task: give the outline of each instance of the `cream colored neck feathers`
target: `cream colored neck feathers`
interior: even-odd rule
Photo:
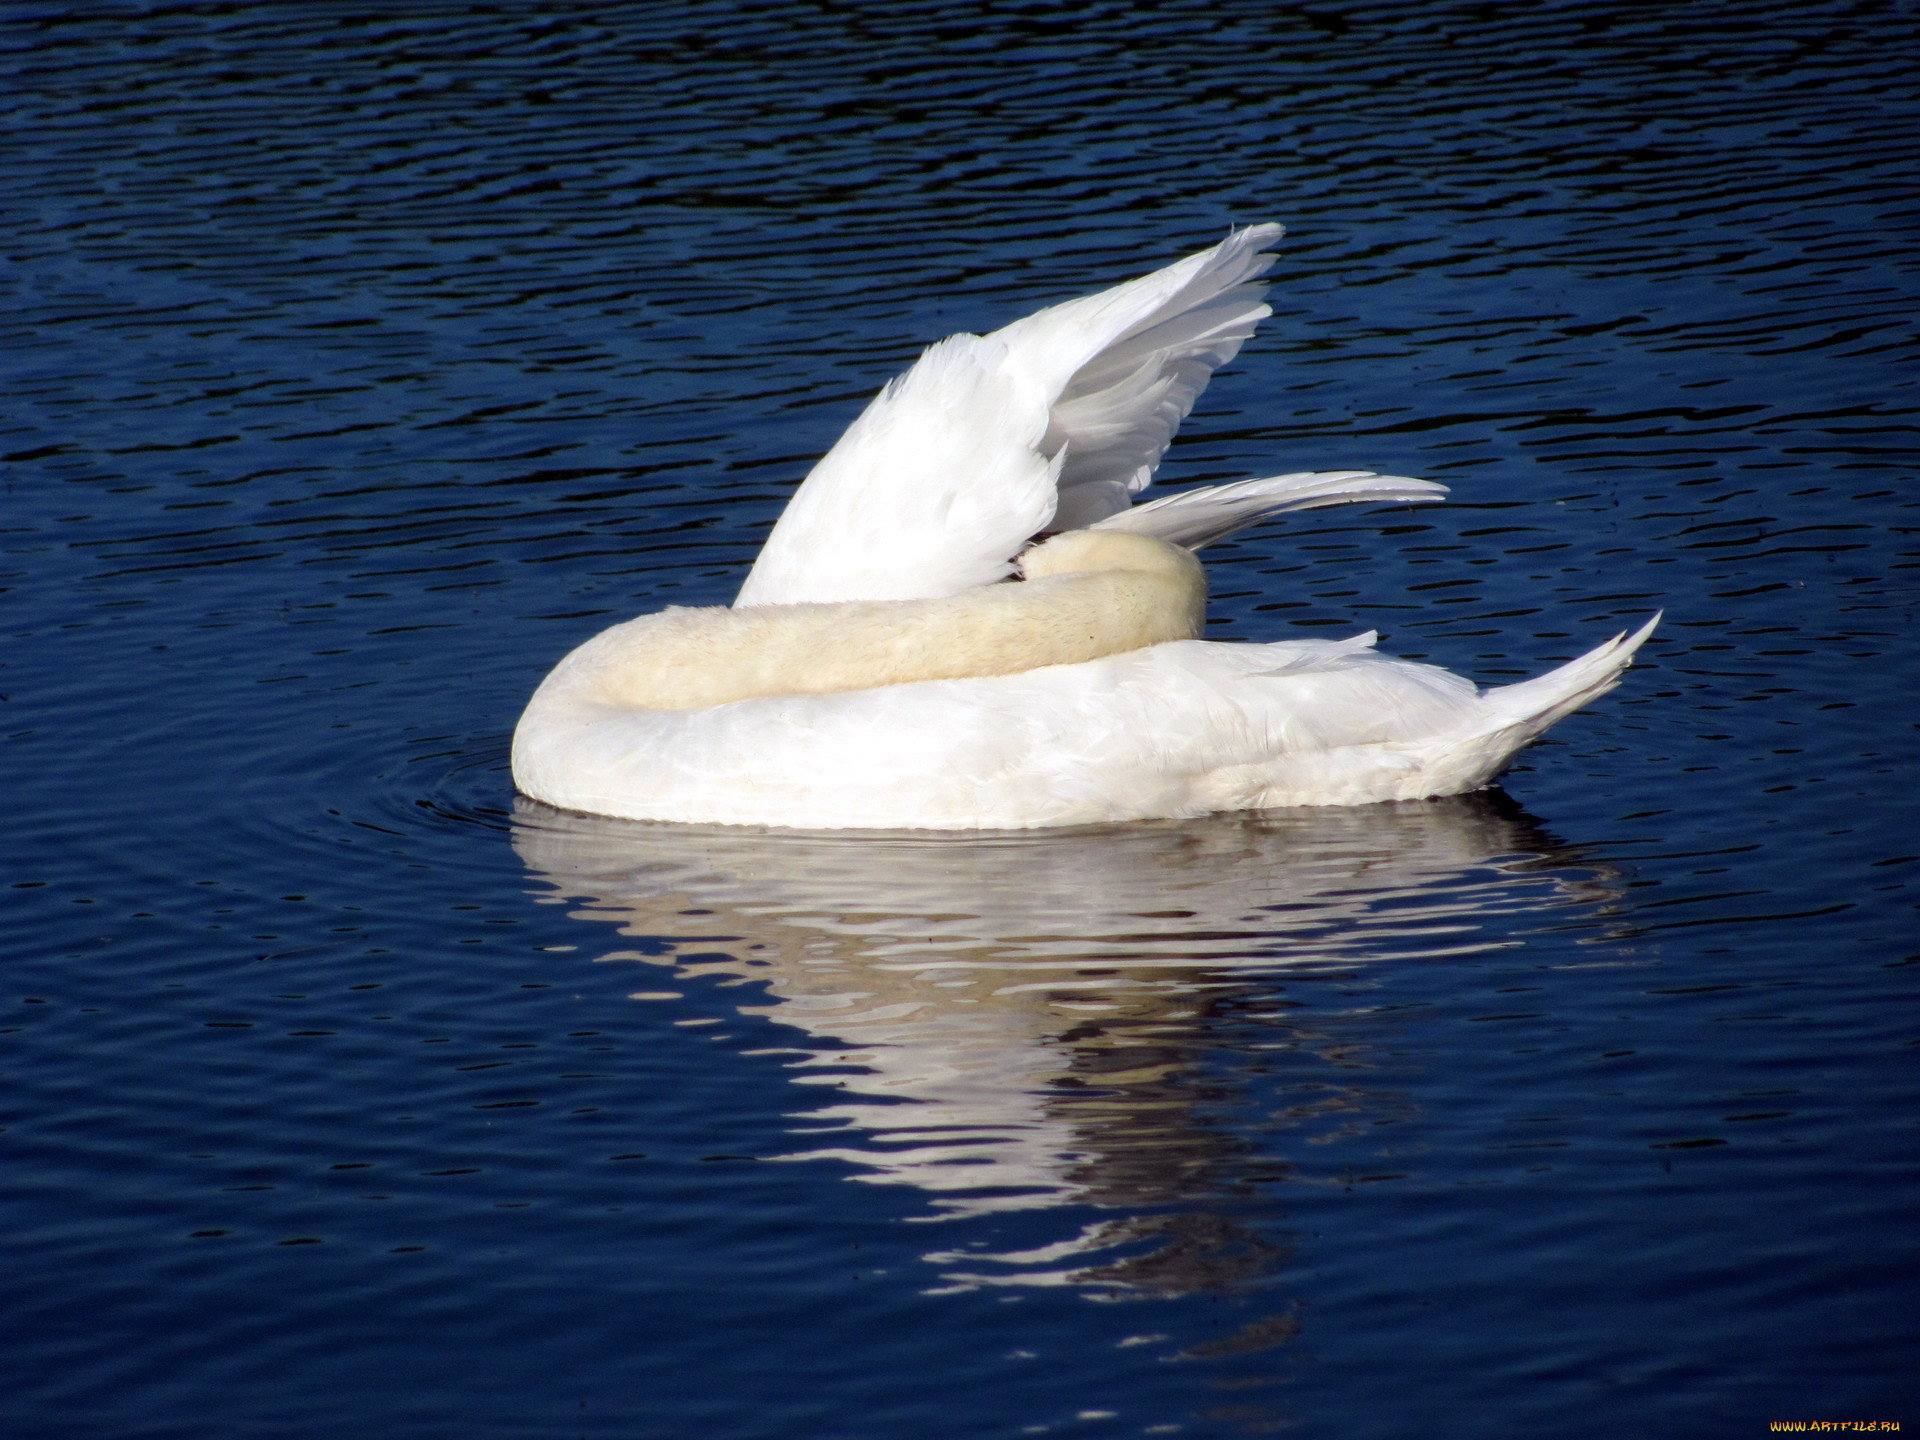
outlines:
[[[995,585],[940,599],[671,609],[611,628],[575,652],[576,673],[607,703],[655,709],[697,709],[752,697],[843,692],[917,681],[999,675],[1082,661],[1202,634],[1207,583],[1200,562],[1186,549],[1141,535],[1080,530],[1065,532],[1025,552],[1021,564],[1026,583]]]

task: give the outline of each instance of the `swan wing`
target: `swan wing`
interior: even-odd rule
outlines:
[[[1214,370],[1234,356],[1268,310],[1257,280],[1273,261],[1261,248],[1283,233],[1277,224],[1238,229],[1213,248],[1098,294],[1049,307],[986,336],[956,335],[930,348],[908,372],[889,383],[803,482],[769,537],[735,604],[934,598],[1005,578],[1019,549],[1040,530],[1084,527],[1128,510]]]
[[[930,347],[910,370],[890,381],[801,484],[769,536],[735,603],[740,606],[825,601],[939,598],[999,580],[1011,572],[1010,558],[1054,513],[1061,456],[1040,449],[1048,425],[1047,396],[1018,382],[1004,345],[993,338],[961,334]]]

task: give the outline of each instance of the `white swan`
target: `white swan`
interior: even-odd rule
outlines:
[[[566,809],[626,818],[816,828],[1030,828],[1282,806],[1356,804],[1459,793],[1485,785],[1515,752],[1563,716],[1610,689],[1658,618],[1537,679],[1485,691],[1439,668],[1378,655],[1372,633],[1342,641],[1204,642],[1205,577],[1191,551],[1275,512],[1339,503],[1438,500],[1442,485],[1357,471],[1294,474],[1184,492],[1134,507],[1174,432],[1211,376],[1270,313],[1258,284],[1281,226],[1258,224],[1157,273],[1029,316],[987,336],[954,335],[889,384],[805,480],[769,537],[732,608],[669,609],[608,629],[564,658],[531,698],[513,737],[513,779],[526,795]]]

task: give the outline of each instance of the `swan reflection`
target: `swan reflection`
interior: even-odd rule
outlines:
[[[806,1141],[786,1158],[842,1158],[866,1180],[928,1191],[942,1216],[1074,1204],[1149,1213],[1096,1223],[1070,1241],[1017,1255],[939,1254],[960,1283],[1098,1283],[1181,1292],[1272,1269],[1284,1251],[1216,1214],[1164,1212],[1208,1196],[1255,1195],[1298,1164],[1211,1115],[1230,1106],[1234,1071],[1284,1075],[1283,1106],[1260,1121],[1307,1144],[1372,1134],[1411,1108],[1371,1067],[1353,999],[1328,1009],[1326,990],[1365,987],[1370,964],[1471,955],[1523,943],[1516,933],[1550,920],[1533,912],[1599,904],[1612,893],[1604,871],[1577,860],[1498,792],[1433,801],[986,835],[803,833],[606,820],[517,801],[513,842],[530,870],[591,919],[650,944],[601,955],[754,985],[739,1010],[803,1030],[814,1041],[789,1072],[795,1084],[819,1086],[821,1102],[798,1115]]]

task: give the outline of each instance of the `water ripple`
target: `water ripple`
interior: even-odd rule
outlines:
[[[814,5],[131,4],[14,0],[0,20],[7,237],[0,434],[9,993],[0,996],[15,1340],[0,1409],[19,1434],[512,1436],[1270,1433],[1293,1423],[1350,1433],[1709,1434],[1798,1414],[1896,1418],[1913,1393],[1908,1044],[1915,585],[1914,78],[1906,7],[1850,0],[1496,4]],[[517,707],[555,657],[615,617],[728,599],[793,484],[885,379],[941,334],[983,330],[1269,217],[1289,223],[1265,332],[1215,384],[1166,466],[1174,485],[1319,465],[1436,476],[1455,488],[1445,508],[1321,513],[1210,550],[1220,639],[1385,631],[1389,648],[1495,682],[1534,672],[1663,606],[1669,617],[1623,688],[1525,755],[1500,795],[1356,814],[1246,816],[970,844],[613,826],[514,804],[504,762]]]

